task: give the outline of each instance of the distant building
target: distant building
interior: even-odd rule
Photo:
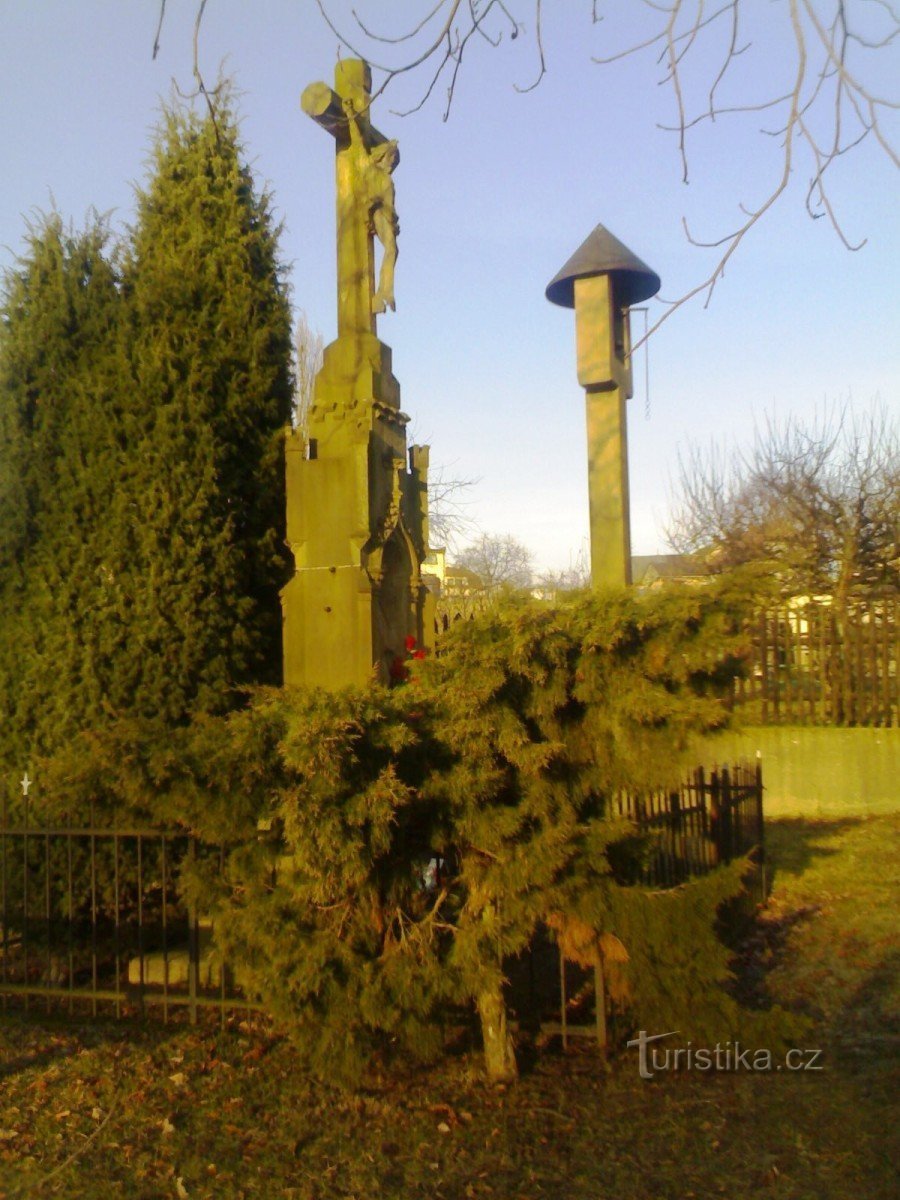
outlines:
[[[425,583],[436,596],[437,603],[436,616],[438,632],[448,629],[454,621],[468,619],[486,607],[489,591],[483,579],[475,571],[446,562],[446,548],[430,549],[421,569]]]
[[[701,584],[711,573],[695,556],[682,554],[634,555],[631,560],[633,586],[645,589],[657,588],[670,581],[693,585]]]

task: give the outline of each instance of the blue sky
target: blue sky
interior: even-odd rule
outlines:
[[[683,185],[675,136],[658,128],[673,118],[672,100],[651,54],[604,68],[590,60],[646,36],[653,11],[643,4],[608,4],[609,20],[592,26],[588,0],[566,0],[548,12],[544,33],[548,71],[536,91],[517,93],[537,71],[530,5],[518,5],[527,29],[495,50],[477,39],[468,47],[449,121],[441,121],[441,84],[424,111],[406,118],[391,114],[420,98],[424,77],[406,78],[376,103],[377,127],[400,140],[402,161],[395,177],[401,230],[396,312],[379,320],[379,336],[392,347],[405,410],[448,474],[480,479],[470,493],[470,514],[486,531],[513,534],[533,550],[538,564],[559,569],[578,555],[588,534],[583,396],[575,378],[574,315],[545,301],[544,286],[599,221],[658,271],[664,296],[675,297],[702,280],[713,260],[684,240],[683,216],[701,239],[719,238],[740,219],[739,203],[759,204],[782,170],[779,141],[756,132],[771,119],[759,113],[699,129],[690,144],[691,183]],[[738,250],[706,311],[698,301],[684,307],[650,340],[650,419],[646,419],[642,360],[629,416],[633,541],[638,554],[663,550],[668,481],[689,444],[727,439],[740,446],[767,416],[809,415],[831,401],[900,403],[900,191],[897,172],[871,138],[835,169],[832,198],[852,239],[869,239],[856,254],[846,251],[825,220],[810,221],[802,207],[810,166],[800,158],[789,190]],[[159,7],[154,0],[0,0],[0,263],[11,264],[30,211],[52,203],[78,224],[92,205],[121,225],[131,219],[133,183],[141,179],[158,103],[175,81],[190,86],[193,0],[169,0],[159,57],[150,59]],[[208,0],[200,44],[201,66],[211,80],[222,61],[241,89],[245,145],[285,224],[282,253],[289,264],[294,303],[329,340],[335,333],[333,143],[298,107],[306,83],[331,79],[338,46],[312,0]],[[780,90],[790,71],[787,5],[753,5],[752,47],[742,58],[727,102],[762,99]],[[374,24],[386,10],[394,33],[418,20],[431,3],[358,1],[357,10]],[[900,45],[870,55],[864,72],[877,91],[897,97]],[[713,40],[685,64],[689,105],[698,104],[716,57]],[[350,4],[333,0],[328,9],[351,31]],[[896,148],[900,137],[897,112],[884,125]]]

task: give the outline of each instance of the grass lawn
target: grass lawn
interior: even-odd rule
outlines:
[[[768,824],[772,898],[741,949],[747,985],[811,1014],[813,1024],[807,1048],[823,1049],[818,1072],[659,1073],[651,1082],[639,1079],[635,1050],[624,1050],[605,1072],[588,1043],[563,1054],[548,1046],[514,1088],[490,1088],[479,1081],[477,1057],[452,1057],[435,1068],[373,1076],[365,1090],[351,1096],[311,1082],[299,1072],[289,1044],[262,1031],[220,1032],[0,1015],[0,1196],[129,1197],[399,1198],[556,1197],[574,1200],[659,1200],[709,1197],[838,1200],[892,1200],[898,1193],[895,1173],[898,1018],[896,906],[900,815],[814,819],[777,817]]]

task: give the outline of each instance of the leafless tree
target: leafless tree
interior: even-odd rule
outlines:
[[[775,172],[757,202],[738,204],[740,216],[730,230],[702,239],[682,220],[690,244],[719,250],[713,267],[705,277],[679,297],[664,301],[663,313],[650,327],[645,339],[686,302],[701,296],[707,306],[729,262],[746,237],[786,192],[792,173],[807,171],[806,211],[814,219],[826,218],[848,250],[859,250],[866,239],[855,241],[843,225],[830,187],[835,167],[867,141],[874,141],[893,166],[900,166],[900,157],[889,119],[900,111],[900,97],[884,94],[874,82],[880,55],[900,40],[900,15],[892,0],[788,0],[763,5],[753,0],[645,0],[624,6],[617,0],[583,0],[583,20],[595,29],[601,53],[591,57],[600,67],[643,54],[654,54],[661,73],[659,82],[669,88],[674,116],[668,128],[678,140],[683,182],[689,179],[689,144],[693,130],[708,124],[716,128],[758,113],[767,124],[757,132],[775,146]],[[475,39],[496,49],[514,40],[532,41],[535,57],[536,77],[515,89],[525,93],[537,87],[548,69],[542,0],[424,0],[417,16],[409,18],[407,7],[397,32],[387,33],[375,25],[386,18],[382,0],[362,0],[353,10],[349,29],[338,25],[329,0],[314,0],[322,16],[345,50],[369,62],[380,77],[373,101],[402,76],[420,78],[420,100],[398,115],[418,110],[443,88],[445,121],[449,115],[468,45]],[[616,29],[625,7],[645,20],[646,36],[616,45]],[[198,92],[210,99],[199,68],[199,36],[207,0],[197,0],[193,41],[194,76]],[[748,97],[738,69],[755,56],[758,90]],[[152,52],[158,53],[167,0],[159,0],[159,20]],[[788,49],[787,66],[780,75],[772,47]],[[755,43],[746,33],[754,23],[762,34]]]
[[[888,0],[797,0],[761,5],[752,0],[640,0],[647,33],[636,42],[615,45],[615,30],[623,12],[619,0],[585,0],[584,19],[597,27],[596,39],[603,51],[592,59],[602,66],[645,53],[655,54],[661,73],[660,83],[669,87],[674,114],[670,128],[678,141],[683,182],[689,179],[689,143],[692,131],[705,124],[715,125],[759,113],[768,124],[759,132],[776,146],[775,172],[760,201],[739,205],[740,217],[730,230],[703,240],[683,222],[690,243],[719,250],[715,264],[706,277],[679,297],[668,301],[648,335],[685,303],[699,296],[707,306],[728,264],[748,233],[765,217],[787,189],[792,174],[804,166],[809,180],[804,202],[811,218],[825,218],[849,251],[861,248],[844,228],[829,188],[835,166],[868,139],[876,142],[891,163],[900,167],[900,158],[886,118],[900,109],[900,98],[883,95],[872,81],[875,58],[900,38],[900,16]],[[541,0],[432,0],[391,35],[374,25],[385,19],[382,4],[364,2],[352,10],[353,28],[338,27],[328,0],[315,0],[322,16],[346,50],[369,61],[381,75],[373,100],[404,75],[421,76],[420,100],[405,112],[421,109],[442,85],[445,121],[449,115],[466,51],[474,38],[495,48],[520,37],[533,39],[536,77],[516,90],[527,93],[537,87],[548,68]],[[756,54],[758,90],[749,97],[735,67]],[[781,78],[766,45],[789,48],[788,67]],[[754,22],[765,36],[755,45],[744,32]]]
[[[719,571],[744,563],[768,564],[784,591],[831,595],[839,610],[860,594],[900,593],[900,433],[897,421],[877,402],[860,415],[846,407],[830,409],[808,424],[792,417],[781,423],[769,420],[757,433],[749,451],[728,453],[720,447],[694,448],[680,460],[677,493],[666,536],[674,550],[699,555],[711,569]]]
[[[585,547],[574,557],[566,568],[555,571],[546,570],[536,578],[536,585],[547,598],[554,598],[562,593],[575,591],[591,586],[590,565]]]
[[[472,538],[478,529],[469,509],[468,496],[471,488],[475,486],[478,480],[454,476],[448,467],[439,465],[430,469],[428,482],[429,536],[432,546],[445,548],[452,557],[458,546]]]
[[[296,359],[295,370],[296,386],[294,410],[292,420],[294,426],[306,434],[313,397],[315,378],[322,365],[324,345],[324,338],[320,331],[312,329],[305,313],[301,311],[298,318],[295,334],[295,345]]]
[[[510,535],[498,535],[482,533],[478,538],[460,552],[456,560],[457,565],[475,573],[481,581],[486,592],[493,593],[507,587],[521,589],[530,587],[533,576],[532,553],[523,544]]]

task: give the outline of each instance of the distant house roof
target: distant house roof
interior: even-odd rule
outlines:
[[[464,567],[448,564],[445,569],[445,583],[452,588],[462,588],[477,591],[483,590],[485,586],[484,581],[476,572]]]
[[[483,592],[485,588],[485,583],[481,576],[468,568],[447,562],[445,547],[432,547],[428,552],[423,563],[423,574],[439,579],[442,592],[469,593]]]
[[[681,554],[663,554],[661,555],[640,555],[632,556],[632,580],[635,585],[648,586],[657,580],[688,579],[699,579],[710,573],[694,556]]]

